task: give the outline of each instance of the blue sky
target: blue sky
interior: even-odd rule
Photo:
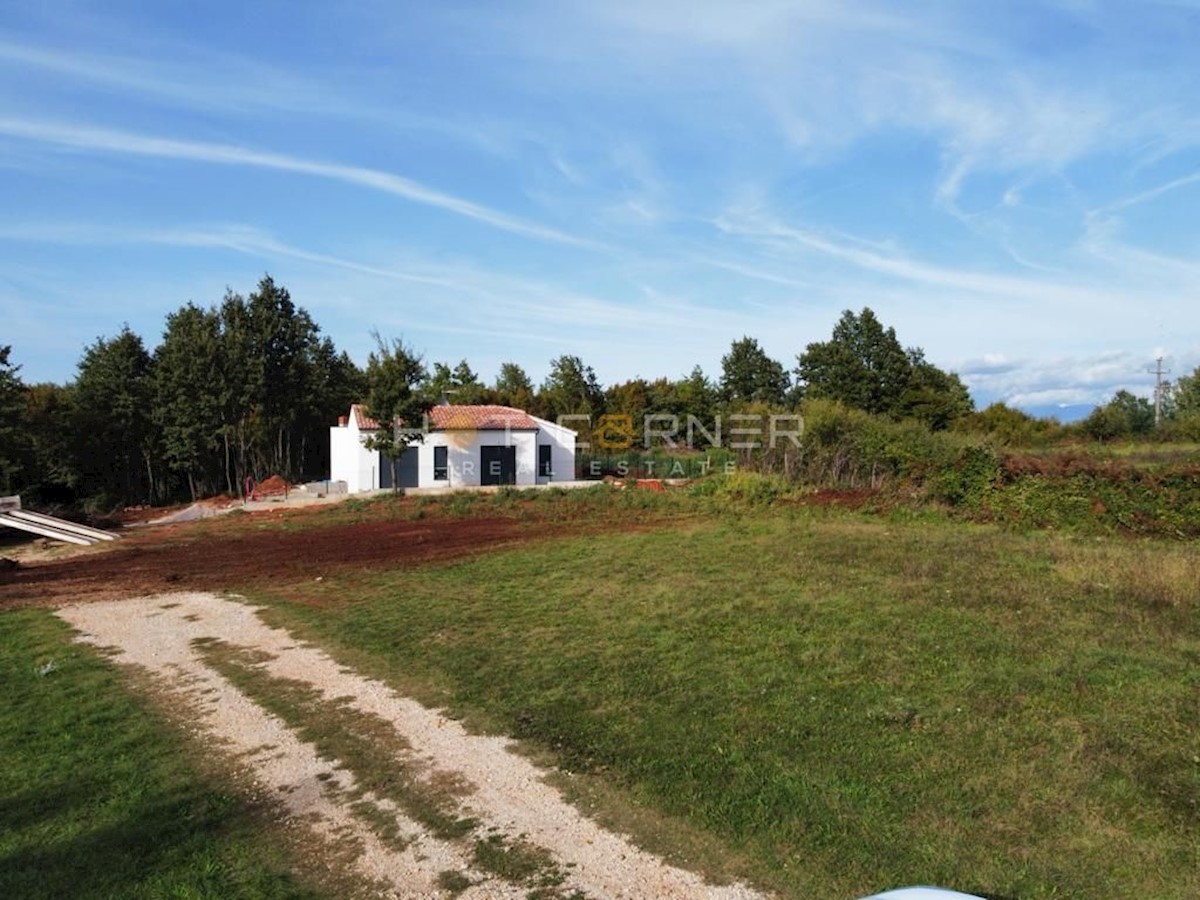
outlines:
[[[554,355],[576,353],[607,383],[634,377],[683,376],[697,363],[714,376],[731,341],[749,334],[790,368],[807,342],[826,339],[841,310],[868,306],[938,365],[960,372],[980,404],[1000,399],[1040,411],[1103,401],[1120,387],[1147,395],[1156,354],[1177,374],[1200,363],[1200,0],[1106,2],[677,2],[673,0],[480,3],[45,3],[0,6],[0,337],[29,381],[70,379],[83,346],[127,323],[155,345],[166,313],[187,301],[217,303],[228,287],[245,294],[269,271],[359,363],[366,361],[371,329],[405,338],[431,361],[467,359],[489,381],[503,360],[516,360],[539,382]]]

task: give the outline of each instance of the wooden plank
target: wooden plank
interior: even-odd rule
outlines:
[[[21,509],[20,495],[10,496],[0,497],[0,512],[6,512]]]

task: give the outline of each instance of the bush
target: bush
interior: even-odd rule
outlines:
[[[951,464],[968,439],[942,432],[933,432],[925,425],[914,420],[896,421],[848,408],[832,401],[809,400],[800,408],[805,422],[796,476],[807,483],[819,486],[856,488],[865,486],[875,489],[900,481],[922,482],[934,473]]]
[[[1200,468],[1192,464],[1172,465],[1147,471],[1120,460],[1098,459],[1076,451],[1045,457],[1011,456],[1003,459],[995,489],[976,498],[966,497],[963,505],[988,517],[1023,527],[1067,528],[1088,531],[1114,531],[1171,537],[1195,537],[1200,535]]]
[[[983,506],[989,494],[996,488],[1001,476],[1001,464],[992,448],[983,446],[962,448],[953,463],[936,473],[929,481],[930,495],[935,499],[957,506],[962,505],[977,509]]]
[[[748,471],[738,471],[727,474],[723,473],[710,476],[693,485],[690,492],[692,496],[705,497],[721,501],[754,506],[767,505],[792,492],[793,488],[782,476]]]
[[[583,479],[608,477],[627,478],[685,479],[699,478],[711,473],[724,471],[726,464],[737,459],[734,452],[724,448],[712,448],[705,451],[671,451],[663,449],[615,451],[604,453],[581,453],[577,461],[577,475]]]

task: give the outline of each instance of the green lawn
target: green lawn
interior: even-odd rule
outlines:
[[[673,860],[721,876],[748,878],[789,898],[850,898],[901,884],[936,883],[997,898],[1196,897],[1200,889],[1200,544],[1001,531],[898,510],[894,521],[794,506],[729,509],[664,495],[585,492],[533,501],[521,495],[465,500],[439,514],[536,513],[550,532],[558,520],[638,522],[644,530],[563,538],[426,569],[350,573],[278,586],[264,599],[268,618],[318,642],[346,663],[482,727],[523,737],[527,749],[569,770],[561,783],[585,808]],[[320,879],[312,847],[290,846],[271,821],[272,809],[223,777],[156,705],[149,690],[82,646],[45,610],[0,612],[0,897],[342,897],[351,886]],[[342,510],[337,515],[424,515],[424,505],[403,504]],[[388,765],[362,746],[355,760],[367,769]]]
[[[90,650],[71,643],[69,630],[46,611],[0,612],[0,807],[0,897],[18,900],[81,898],[213,898],[295,898],[315,896],[288,873],[293,861],[268,820],[271,810],[248,800],[246,794],[198,767],[199,749],[188,745],[180,731],[130,688],[115,669]]]
[[[476,724],[522,737],[578,775],[572,789],[658,849],[675,845],[677,860],[745,876],[790,897],[847,898],[902,884],[935,883],[996,897],[1200,897],[1200,554],[1196,545],[1016,533],[943,522],[889,522],[795,510],[701,518],[651,531],[556,541],[425,570],[349,575],[277,589],[269,616],[314,638],[345,661],[431,703],[447,704]]]

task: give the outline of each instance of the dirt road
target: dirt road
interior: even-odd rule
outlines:
[[[288,632],[265,625],[252,606],[209,593],[190,592],[65,606],[56,613],[80,631],[82,640],[115,650],[118,663],[140,667],[184,707],[205,745],[215,747],[283,803],[290,828],[304,829],[326,844],[351,845],[354,871],[378,885],[382,897],[526,898],[536,883],[543,897],[638,898],[712,898],[716,900],[748,900],[762,896],[741,885],[718,887],[705,884],[698,875],[669,865],[583,816],[546,783],[547,772],[511,750],[507,738],[471,735],[459,723],[348,670],[315,647],[299,645]],[[323,758],[315,747],[222,673],[211,656],[214,647],[242,654],[243,664],[275,685],[303,686],[332,719],[349,716],[386,724],[395,732],[396,766],[416,775],[415,785],[453,784],[453,814],[472,824],[467,832],[452,838],[435,836],[393,800],[362,789],[360,773],[341,759]],[[521,847],[526,855],[544,861],[542,878],[488,867],[481,847]],[[476,523],[499,537],[505,534],[488,523]],[[361,815],[365,803],[373,813]]]

